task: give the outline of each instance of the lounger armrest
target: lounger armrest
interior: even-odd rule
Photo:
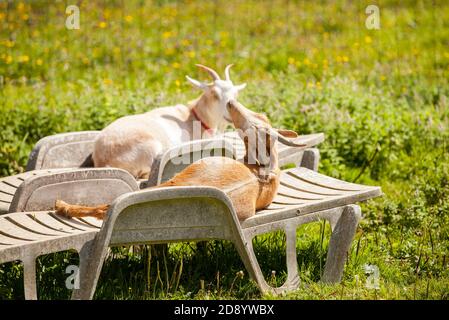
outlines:
[[[26,169],[28,171],[33,170],[55,168],[60,168],[81,167],[92,166],[90,156],[93,150],[93,143],[99,132],[100,131],[82,131],[80,132],[63,133],[45,137],[38,141],[30,154]]]
[[[235,159],[236,152],[231,143],[224,139],[220,138],[216,139],[193,140],[171,148],[164,152],[157,162],[158,171],[153,172],[146,186],[157,185],[170,179],[177,173],[181,171],[189,165],[196,161],[206,157],[215,156],[223,156],[233,158]]]
[[[55,200],[63,200],[70,203],[90,206],[111,203],[119,196],[125,193],[138,190],[138,185],[136,180],[125,170],[112,168],[84,168],[36,176],[25,180],[19,187],[13,198],[9,212],[40,211],[50,210],[54,209]]]

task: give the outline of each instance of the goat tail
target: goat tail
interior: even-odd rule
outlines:
[[[105,204],[106,205],[101,205],[93,207],[74,205],[69,204],[61,200],[56,200],[55,205],[55,213],[69,218],[80,217],[94,217],[98,219],[103,220],[110,206]]]

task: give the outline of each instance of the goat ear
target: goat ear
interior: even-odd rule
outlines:
[[[206,84],[192,78],[188,76],[186,76],[186,79],[194,86],[202,90],[205,90],[207,86]]]
[[[283,129],[276,129],[277,132],[283,136],[287,138],[294,138],[298,137],[298,135],[295,131]]]

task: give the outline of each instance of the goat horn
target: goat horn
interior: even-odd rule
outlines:
[[[269,130],[270,134],[274,136],[279,141],[284,144],[288,146],[295,147],[304,147],[308,145],[306,144],[300,144],[296,143],[290,139],[284,137],[273,129],[271,127]]]
[[[221,80],[217,72],[210,68],[200,64],[196,64],[196,66],[204,70],[210,74],[214,80]]]
[[[233,65],[234,64],[230,64],[226,66],[225,71],[225,77],[226,81],[231,81],[230,78],[230,72],[229,74],[230,69]]]
[[[208,85],[204,83],[192,78],[187,75],[186,74],[186,79],[193,85],[198,88],[204,90],[207,86]]]

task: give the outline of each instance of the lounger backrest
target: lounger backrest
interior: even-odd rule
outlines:
[[[102,232],[106,232],[110,239],[106,245],[114,246],[141,243],[149,243],[221,239],[234,241],[236,237],[240,239],[241,235],[237,218],[230,200],[223,192],[215,188],[207,187],[170,187],[157,189],[139,191],[119,197],[111,208],[108,217],[105,221]]]
[[[42,211],[49,210],[54,210],[55,200],[62,200],[74,204],[92,206],[111,203],[118,197],[126,193],[138,190],[138,185],[136,181],[127,171],[119,169],[103,168],[90,168],[86,169],[75,169],[67,171],[63,171],[46,175],[36,176],[25,180],[18,188],[14,196],[8,212]]]
[[[75,132],[59,134],[46,137],[38,141],[31,153],[28,162],[26,170],[28,171],[32,170],[61,168],[88,167],[94,166],[90,158],[92,153],[94,140],[100,131],[83,131],[81,132]]]
[[[189,165],[198,160],[207,157],[215,156],[236,158],[236,151],[230,142],[222,138],[218,139],[211,139],[197,140],[181,144],[181,145],[171,148],[165,152],[159,160],[159,170],[157,171],[157,179],[154,184],[159,184],[168,180],[181,171]]]

